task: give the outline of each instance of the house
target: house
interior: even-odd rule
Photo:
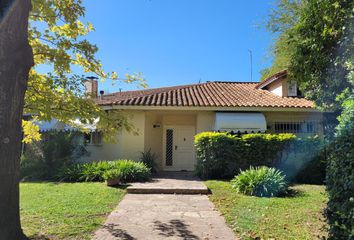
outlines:
[[[205,131],[232,131],[236,133],[267,132],[278,133],[287,132],[294,133],[300,136],[323,134],[322,119],[322,113],[314,108],[314,103],[301,97],[295,82],[291,81],[287,78],[287,71],[282,71],[260,83],[248,82],[210,82],[178,86],[132,91],[118,92],[99,96],[96,101],[104,109],[108,111],[114,109],[124,110],[130,116],[130,120],[138,131],[138,135],[123,131],[117,137],[118,142],[114,144],[101,142],[97,132],[93,136],[94,141],[87,147],[91,154],[88,160],[139,159],[141,152],[150,150],[158,156],[158,169],[168,171],[193,170],[196,162],[193,143],[195,134]],[[91,80],[89,89],[97,97],[97,82]]]

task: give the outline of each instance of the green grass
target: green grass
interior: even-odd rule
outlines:
[[[33,238],[39,237],[46,237],[50,239],[89,239],[92,232],[98,228],[104,221],[106,217],[115,207],[124,195],[124,190],[108,187],[103,183],[20,183],[20,207],[22,227],[26,235]]]
[[[296,193],[293,197],[273,198],[263,198],[247,196],[238,194],[231,187],[230,182],[216,181],[207,181],[206,184],[211,190],[213,194],[209,198],[224,216],[227,223],[241,239],[280,239],[284,240],[297,239],[318,239],[326,235],[326,227],[325,220],[322,214],[327,200],[324,186],[310,185],[298,185],[291,188]]]

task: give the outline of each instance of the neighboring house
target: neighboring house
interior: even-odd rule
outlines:
[[[96,142],[87,146],[91,154],[88,160],[139,159],[141,152],[150,150],[158,156],[157,165],[160,170],[193,170],[196,162],[193,141],[196,134],[205,131],[227,131],[237,133],[265,132],[280,133],[287,132],[294,133],[300,136],[323,134],[322,119],[322,113],[314,108],[314,103],[301,97],[297,88],[296,83],[288,80],[286,71],[282,71],[260,83],[246,82],[212,82],[134,91],[119,92],[100,96],[96,103],[106,110],[118,109],[123,110],[130,115],[130,119],[138,131],[138,135],[123,131],[117,137],[118,143],[112,144]],[[87,89],[93,90],[92,95],[97,96],[97,82],[89,81],[93,85]]]

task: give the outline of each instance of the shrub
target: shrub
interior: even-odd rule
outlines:
[[[57,176],[58,180],[63,181],[70,181],[74,182],[87,181],[101,181],[105,180],[105,176],[107,177],[115,172],[119,171],[121,175],[120,176],[120,180],[123,182],[148,181],[150,177],[150,169],[140,162],[136,162],[131,160],[117,160],[115,161],[102,161],[90,163],[85,163],[70,165],[72,166],[62,168]]]
[[[157,156],[156,154],[151,152],[151,149],[147,150],[149,151],[141,152],[141,154],[140,161],[144,163],[148,168],[150,168],[151,173],[156,173],[156,164]]]
[[[326,211],[327,218],[330,226],[329,231],[329,239],[354,239],[354,140],[354,126],[342,129],[341,133],[336,137],[334,141],[329,147],[329,156],[326,180],[329,199]]]
[[[83,164],[74,164],[63,168],[59,170],[56,176],[56,179],[60,181],[75,182],[79,182],[83,181],[83,174],[82,176],[83,168]]]
[[[149,180],[150,176],[151,176],[150,169],[146,167],[144,163],[132,161],[130,160],[122,160],[114,162],[114,169],[116,168],[120,170],[122,175],[121,177],[121,181],[124,182],[141,182]]]
[[[243,171],[231,181],[233,188],[239,193],[253,196],[264,197],[274,197],[280,194],[284,193],[287,187],[287,184],[285,180],[285,175],[280,171],[273,168],[264,167],[264,166],[263,167],[259,167],[253,168],[252,166],[249,170]]]
[[[237,148],[236,145],[239,142],[235,140],[235,137],[227,133],[208,132],[204,132],[196,135],[194,143],[196,148],[197,158],[196,172],[198,176],[205,179],[216,178],[225,178],[230,176],[232,171],[228,166],[231,158],[237,158],[242,156],[237,156],[237,151],[233,150]]]
[[[301,139],[296,138],[294,134],[246,134],[241,136],[237,136],[226,133],[212,132],[204,132],[195,136],[195,144],[197,156],[196,174],[200,177],[206,179],[214,178],[229,179],[238,174],[241,170],[245,170],[252,166],[261,166],[276,167],[285,173],[288,181],[303,183],[312,183],[323,184],[325,176],[325,154],[323,141],[317,137],[312,137]]]
[[[272,167],[277,165],[281,158],[281,152],[286,149],[295,138],[294,134],[247,134],[239,137],[227,133],[209,132],[204,132],[195,136],[195,144],[197,155],[197,161],[196,172],[198,176],[205,179],[216,178],[231,178],[236,175],[239,171],[247,169],[251,166],[267,166]]]
[[[103,175],[107,170],[112,169],[110,162],[106,161],[100,161],[96,162],[88,163],[83,163],[82,165],[82,169],[81,178],[82,180],[87,182],[92,181],[102,181],[104,180]]]
[[[42,180],[53,180],[61,168],[70,164],[83,155],[87,153],[84,147],[80,142],[80,133],[72,132],[59,132],[54,131],[50,132],[42,133],[43,140],[31,143],[26,145],[24,153],[21,157],[20,170],[21,176],[22,178]]]
[[[103,178],[106,180],[118,179],[121,180],[123,174],[122,173],[120,170],[121,169],[109,169],[111,170],[107,170],[103,175]]]
[[[301,139],[300,138],[292,140],[287,148],[281,151],[281,158],[275,166],[281,170],[287,176],[287,180],[293,182],[299,183],[314,184],[324,184],[325,177],[326,171],[326,151],[324,141],[317,137],[308,137]]]

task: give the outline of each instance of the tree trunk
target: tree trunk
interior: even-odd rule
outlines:
[[[26,239],[21,229],[19,209],[19,168],[21,149],[21,140],[22,130],[21,125],[24,101],[24,96],[27,86],[29,71],[33,63],[33,54],[28,42],[28,18],[31,7],[31,0],[0,0],[0,239],[9,240]]]

